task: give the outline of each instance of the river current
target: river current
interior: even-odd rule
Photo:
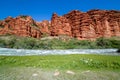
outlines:
[[[0,48],[0,55],[13,56],[18,56],[33,55],[57,55],[72,54],[93,54],[108,55],[119,55],[119,53],[117,53],[117,49],[74,49],[60,50],[36,50],[22,49],[16,49],[4,48]]]

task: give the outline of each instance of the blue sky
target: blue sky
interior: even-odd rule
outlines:
[[[91,9],[95,9],[112,10],[120,10],[120,0],[0,0],[0,20],[2,20],[8,16],[17,17],[15,16],[22,15],[28,15],[32,16],[34,20],[40,21],[45,20],[50,20],[51,18],[52,13],[55,12],[59,15],[62,15],[67,13],[72,10],[79,10],[85,12]]]

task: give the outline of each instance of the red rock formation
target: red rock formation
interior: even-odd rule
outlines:
[[[97,10],[94,10],[87,12],[91,17],[94,22],[96,26],[95,27],[96,29],[95,30],[98,38],[99,37],[107,37],[116,36],[120,36],[120,11],[113,11],[115,10],[107,11]]]
[[[41,37],[41,33],[39,28],[34,20],[29,16],[19,16],[15,18],[9,17],[7,18],[3,21],[1,21],[0,26],[2,26],[0,29],[0,35],[11,34],[13,34],[19,36],[29,37],[40,38]]]
[[[71,30],[71,25],[69,23],[68,19],[63,16],[61,16],[59,17],[55,12],[52,17],[51,24],[50,33],[51,31],[51,36],[65,35],[71,36],[72,35]]]
[[[54,29],[51,31],[52,35],[56,35],[63,34],[69,35],[76,38],[81,39],[79,40],[86,39],[95,39],[101,37],[105,37],[120,36],[120,11],[116,11],[112,10],[111,11],[103,10],[92,10],[85,13],[81,12],[77,10],[74,10],[69,13],[59,17],[57,14],[54,14],[52,18],[51,24],[52,26],[50,27]],[[70,32],[68,33],[70,34],[66,34],[66,32],[57,33],[60,31],[63,31],[63,28],[62,28],[65,23],[69,24],[68,25],[67,27]]]
[[[36,38],[38,38],[46,36],[56,36],[65,35],[76,38],[81,40],[88,39],[95,39],[101,37],[105,37],[120,36],[120,11],[110,10],[93,10],[86,12],[81,12],[77,10],[76,10],[69,12],[69,13],[62,16],[58,16],[55,12],[52,16],[52,17],[51,21],[47,21],[45,20],[41,22],[36,22],[29,16],[20,16],[16,18],[9,17],[4,20],[5,21],[0,21],[0,35],[7,34],[12,34],[20,36],[28,36]]]
[[[50,22],[46,20],[45,20],[41,22],[36,22],[41,32],[42,37],[49,36],[50,36],[50,30],[51,22]]]

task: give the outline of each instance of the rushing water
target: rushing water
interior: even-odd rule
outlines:
[[[115,52],[117,52],[117,49],[75,49],[61,50],[36,50],[22,49],[14,49],[4,48],[0,48],[0,55],[10,55],[13,56],[11,55],[16,56],[33,55],[49,55],[60,54],[58,55],[65,54],[98,54],[113,55],[118,55],[120,54]]]

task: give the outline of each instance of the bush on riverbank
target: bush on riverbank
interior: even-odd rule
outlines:
[[[0,39],[0,47],[9,48],[17,48],[22,49],[20,48],[29,49],[82,49],[80,48],[84,49],[89,48],[87,49],[102,48],[120,48],[120,39],[112,38],[98,38],[96,41],[84,40],[70,39],[66,41],[59,39],[49,39],[43,40],[32,38],[25,37],[9,36],[1,36]]]
[[[100,47],[101,48],[120,48],[120,39],[110,38],[98,38],[96,41],[96,46]]]

